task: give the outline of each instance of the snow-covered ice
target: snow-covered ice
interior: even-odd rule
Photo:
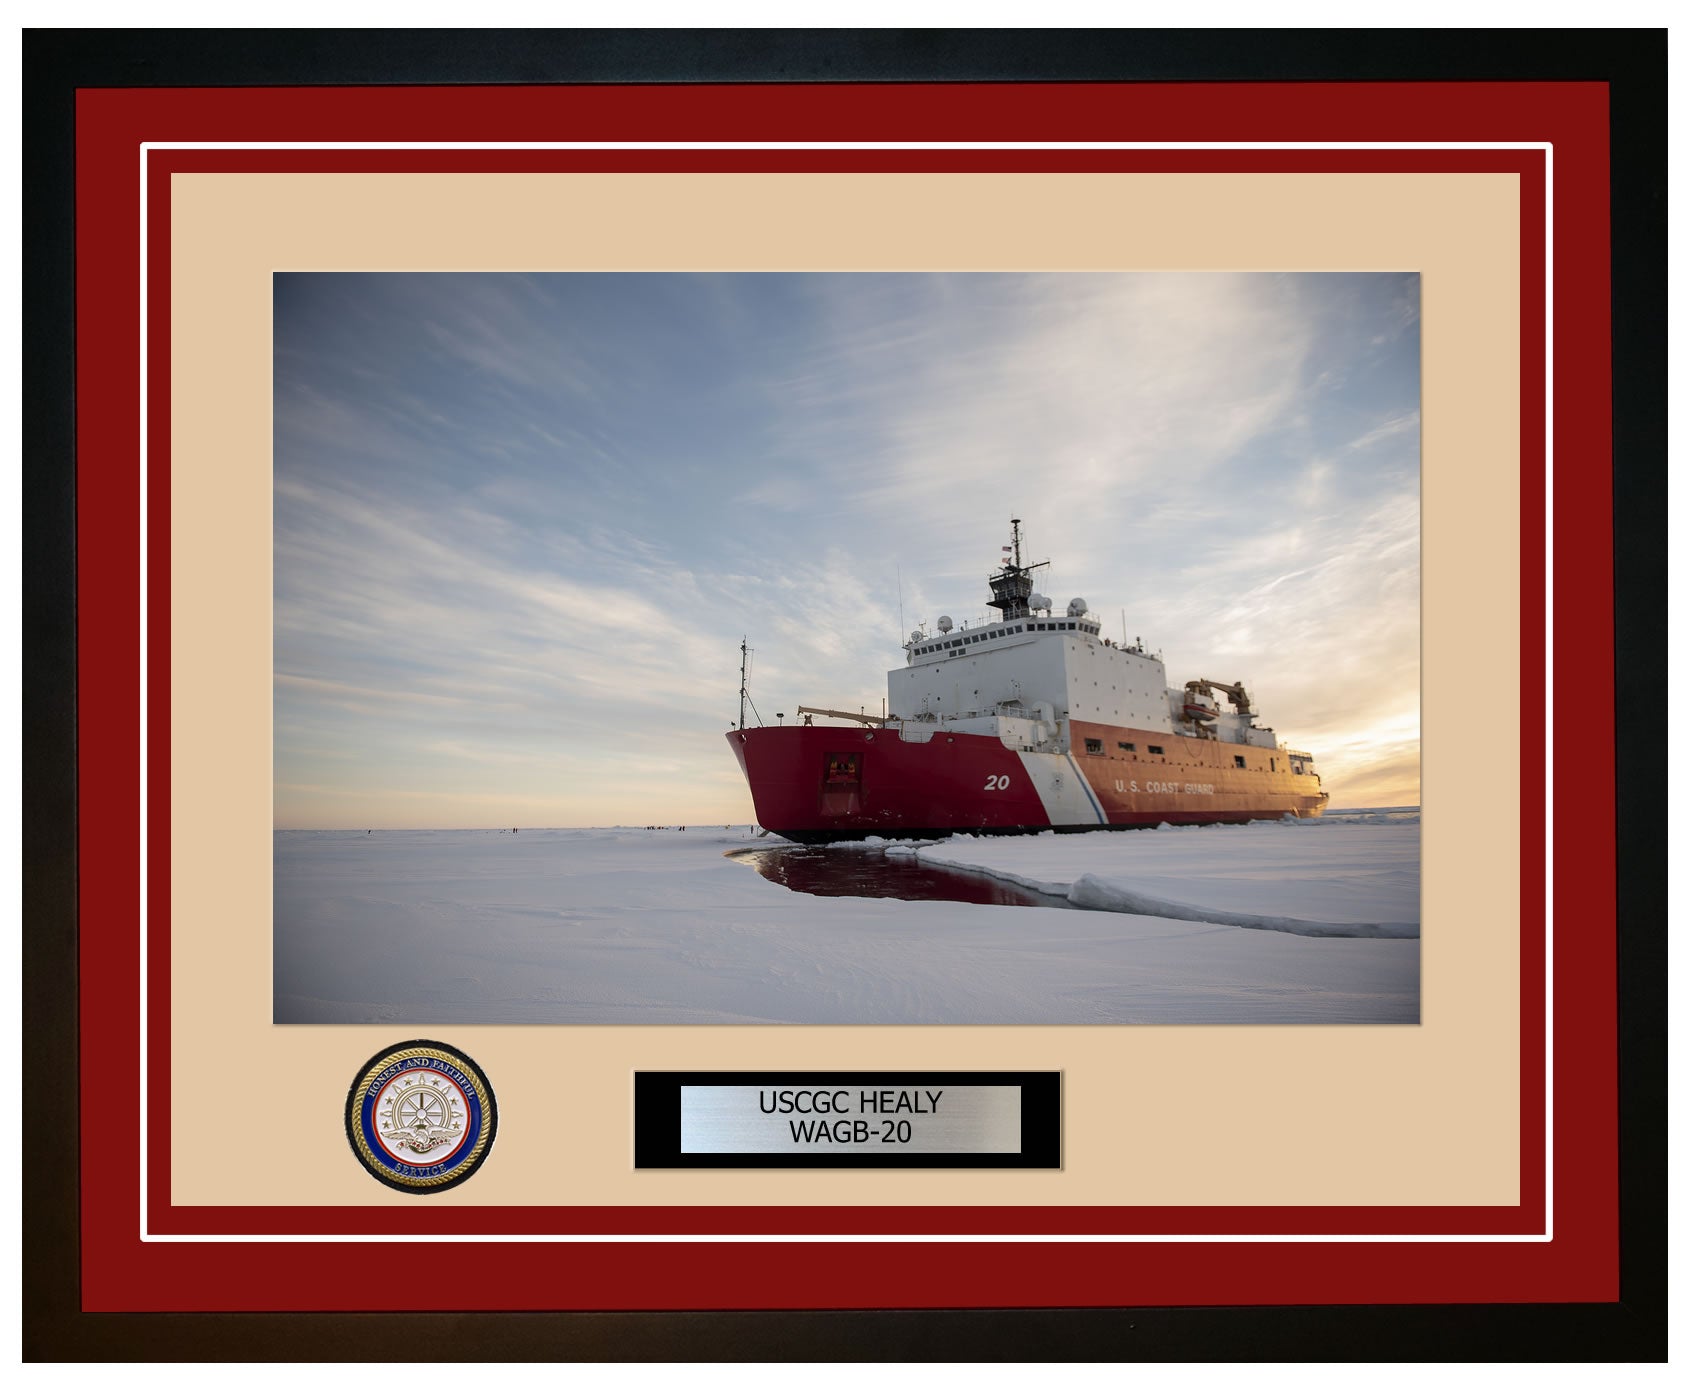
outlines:
[[[999,839],[962,837],[916,850],[924,861],[987,874],[1067,899],[1078,906],[1318,937],[1414,938],[1419,935],[1418,813],[1397,809],[1255,824],[1024,838],[1015,850]]]
[[[280,832],[274,836],[274,1017],[277,1022],[711,1024],[1413,1023],[1418,1020],[1418,946],[1414,936],[1311,936],[1267,929],[1269,920],[1408,929],[1417,923],[1417,827],[1412,817],[999,839],[956,839],[917,848],[939,867],[984,869],[1117,912],[803,895],[780,887],[724,853],[753,844],[744,829]],[[1153,898],[1194,917],[1144,915]],[[1233,923],[1198,921],[1212,910]],[[887,843],[851,849],[918,849]]]

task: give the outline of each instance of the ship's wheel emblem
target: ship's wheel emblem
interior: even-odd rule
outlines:
[[[390,1118],[379,1120],[382,1126],[393,1128],[392,1139],[412,1152],[422,1153],[456,1140],[460,1124],[453,1114],[450,1097],[440,1091],[421,1086],[404,1092],[398,1100],[391,1096],[386,1103],[390,1106]]]
[[[345,1116],[349,1140],[362,1164],[378,1179],[407,1192],[436,1192],[466,1177],[480,1165],[494,1138],[497,1110],[487,1079],[471,1058],[442,1043],[416,1041],[392,1046],[366,1063],[350,1091]]]

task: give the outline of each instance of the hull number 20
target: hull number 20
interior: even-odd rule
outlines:
[[[1009,775],[988,775],[984,791],[1002,790],[1007,788],[1009,784]]]

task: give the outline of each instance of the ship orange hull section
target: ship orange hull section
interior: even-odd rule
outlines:
[[[1315,774],[1294,774],[1286,751],[1244,744],[1222,744],[1209,739],[1074,722],[1071,735],[1072,756],[1097,797],[1110,825],[1153,825],[1159,822],[1240,822],[1275,819],[1288,815],[1304,818],[1320,816],[1329,801]]]

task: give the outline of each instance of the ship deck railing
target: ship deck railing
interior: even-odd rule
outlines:
[[[1103,621],[1091,610],[1077,616],[1052,611],[1044,613],[1034,613],[1008,620],[998,616],[979,617],[960,624],[954,624],[949,631],[928,633],[919,644],[904,643],[900,646],[905,652],[937,651],[926,647],[935,641],[946,640],[980,632],[1001,625],[1037,621],[1089,623],[1097,627],[1096,637],[1102,638]],[[1131,645],[1115,645],[1129,652],[1145,652]],[[1110,639],[1103,642],[1114,644]],[[1093,634],[1090,630],[1082,632]]]
[[[1040,720],[1038,713],[1030,707],[994,705],[985,707],[938,715],[933,713],[926,713],[916,716],[889,718],[896,723],[907,724],[946,725],[954,722],[1001,717],[1009,719]]]

